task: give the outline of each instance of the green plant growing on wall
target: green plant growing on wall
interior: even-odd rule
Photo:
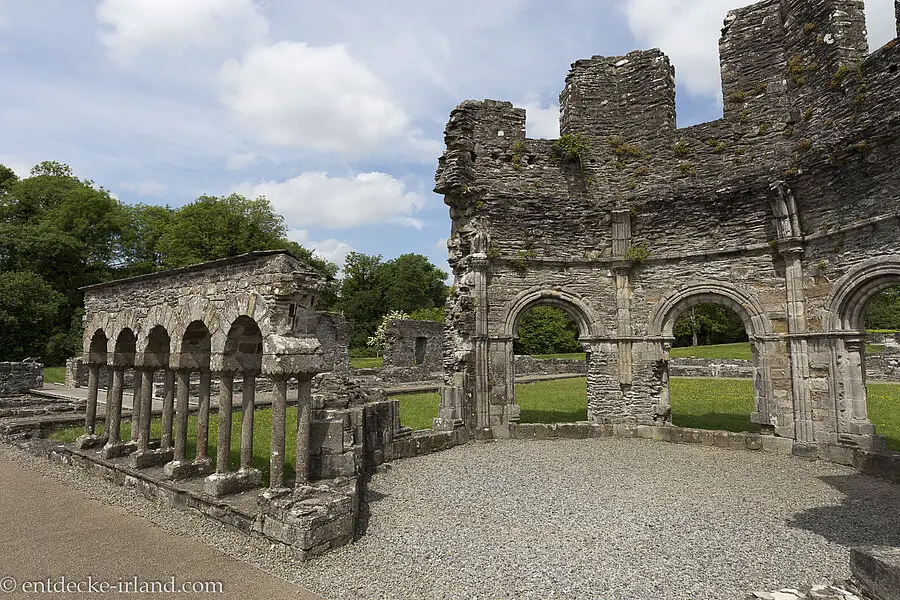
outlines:
[[[651,251],[647,245],[642,243],[632,245],[625,253],[624,258],[630,261],[634,264],[641,264],[651,255]]]

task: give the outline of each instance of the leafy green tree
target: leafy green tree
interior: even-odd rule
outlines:
[[[264,196],[252,200],[236,194],[225,197],[200,196],[196,201],[176,210],[169,225],[165,228],[156,245],[156,251],[160,254],[161,265],[167,268],[179,267],[260,250],[273,249],[283,247],[286,230],[281,216],[274,212],[268,200]]]
[[[364,348],[369,338],[373,336],[383,317],[391,311],[400,311],[410,314],[420,309],[434,309],[442,307],[447,295],[447,287],[444,283],[446,275],[424,256],[413,254],[406,254],[385,263],[380,255],[375,256],[352,252],[345,259],[344,275],[339,287],[339,297],[335,307],[353,322],[351,348]]]
[[[45,354],[47,340],[53,333],[60,309],[65,306],[65,298],[36,273],[24,271],[6,271],[0,273],[0,352],[0,358],[7,360],[19,360],[29,357],[39,357]]]
[[[891,287],[876,295],[869,303],[864,314],[865,327],[868,329],[883,330],[900,330],[900,287]]]
[[[674,325],[675,346],[706,345],[740,342],[748,340],[745,325],[739,316],[731,309],[722,305],[711,303],[702,303],[687,309],[679,318]]]
[[[560,308],[549,306],[538,306],[527,311],[520,319],[517,332],[518,338],[514,343],[514,353],[532,355],[573,353],[581,351],[581,346],[578,340],[579,333],[577,325],[570,315]]]

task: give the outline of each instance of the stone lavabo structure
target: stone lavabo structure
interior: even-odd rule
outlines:
[[[676,128],[674,68],[658,49],[577,61],[560,96],[561,140],[526,139],[524,110],[493,100],[463,102],[453,111],[445,133],[447,148],[439,162],[436,190],[450,207],[452,229],[448,245],[455,282],[448,304],[444,355],[445,379],[436,429],[464,428],[480,437],[505,436],[520,416],[514,389],[513,342],[521,315],[536,305],[555,305],[567,310],[577,322],[588,357],[588,416],[594,423],[658,425],[670,424],[668,356],[674,322],[690,306],[707,301],[727,305],[743,318],[754,348],[755,408],[751,418],[771,434],[794,440],[794,452],[850,461],[847,449],[877,450],[883,446],[866,414],[863,310],[871,296],[900,281],[900,45],[895,41],[869,55],[862,2],[855,0],[767,0],[727,14],[720,44],[724,106],[723,119],[682,129]]]
[[[272,380],[272,411],[270,488],[284,487],[285,423],[288,379],[298,379],[298,422],[296,452],[296,482],[305,484],[309,478],[311,378],[323,370],[315,309],[320,287],[319,277],[307,266],[286,253],[278,251],[256,253],[175,270],[85,287],[85,361],[89,366],[88,397],[84,435],[76,443],[77,448],[102,447],[101,456],[108,459],[128,455],[133,469],[164,464],[166,477],[177,479],[206,474],[205,491],[216,497],[261,484],[261,473],[252,466],[256,379],[262,377]],[[162,432],[158,447],[151,447],[152,384],[155,371],[163,371],[166,382],[161,421]],[[131,440],[123,440],[120,436],[124,371],[129,368],[136,369]],[[235,376],[242,378],[240,401],[242,410],[239,465],[236,470],[229,464]],[[191,373],[199,373],[200,381],[197,413],[196,458],[186,458]],[[95,434],[99,373],[104,364],[113,370],[108,396],[105,435]],[[219,379],[217,460],[214,473],[208,451],[211,377]]]

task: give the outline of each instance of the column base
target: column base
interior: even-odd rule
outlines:
[[[197,462],[198,461],[173,461],[164,465],[164,476],[169,479],[174,480],[180,480],[208,475],[212,472],[211,463],[209,460]]]
[[[172,461],[174,457],[174,450],[150,450],[145,452],[137,451],[130,455],[130,467],[136,469],[140,469],[157,466],[161,466]]]
[[[84,434],[76,439],[74,444],[76,449],[81,450],[95,448],[102,446],[105,444],[108,438],[106,435]]]
[[[248,469],[248,470],[224,473],[214,473],[208,476],[204,481],[204,492],[208,495],[214,497],[220,497],[237,493],[250,489],[257,488],[262,485],[262,475],[260,471],[256,469]]]
[[[105,460],[109,460],[126,456],[136,451],[136,443],[132,442],[123,442],[119,442],[111,443],[107,442],[100,452],[100,457]]]

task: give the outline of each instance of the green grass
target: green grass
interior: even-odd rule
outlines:
[[[374,358],[352,357],[350,359],[351,366],[355,368],[383,368],[383,358]]]
[[[867,387],[868,391],[868,416],[871,422],[875,425],[877,433],[886,437],[890,450],[900,451],[900,384],[880,383],[868,383]]]
[[[255,423],[253,441],[253,466],[262,471],[264,484],[268,486],[269,470],[271,412],[268,408],[255,411],[254,417]],[[296,407],[288,407],[286,417],[286,439],[285,478],[291,478],[294,474],[295,455],[291,449],[295,447],[297,415]],[[232,440],[229,463],[233,469],[238,469],[240,460],[239,442],[241,434],[242,413],[234,412],[232,424]],[[83,427],[69,427],[58,430],[51,434],[50,439],[61,442],[72,442],[83,433]],[[209,433],[209,454],[215,467],[216,461],[216,446],[218,439],[218,426],[217,415],[213,413],[210,420]],[[193,459],[196,455],[196,415],[190,415],[188,426],[188,442],[187,457]],[[159,438],[161,430],[160,418],[154,418],[151,422],[151,438]],[[121,431],[122,440],[131,438],[131,423],[123,420]],[[103,423],[98,423],[97,433],[102,433],[104,428]]]
[[[694,346],[674,348],[670,349],[670,358],[687,358],[691,357],[705,359],[735,359],[752,360],[752,356],[751,347],[749,342],[704,346]]]
[[[45,382],[64,383],[65,379],[65,366],[56,366],[52,367],[44,367],[43,372],[43,377]]]
[[[392,399],[399,400],[401,424],[414,430],[430,429],[433,425],[433,419],[437,417],[440,398],[438,393],[424,393],[422,394],[406,394],[397,396]]]
[[[749,418],[754,408],[752,380],[728,379],[671,378],[670,383],[670,399],[673,416],[673,424],[682,427],[739,432],[755,432],[760,430],[759,425],[752,423]]]

